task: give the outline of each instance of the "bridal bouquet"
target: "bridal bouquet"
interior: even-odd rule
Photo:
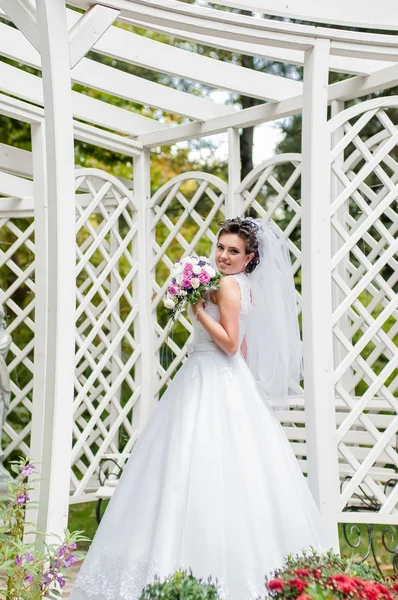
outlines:
[[[218,288],[218,283],[221,278],[221,274],[215,271],[210,262],[206,257],[187,256],[177,261],[173,266],[171,270],[167,293],[164,302],[165,307],[171,311],[173,320],[175,320],[177,314],[183,310],[187,304],[194,304],[200,299],[204,300],[204,293],[211,290],[216,291]]]

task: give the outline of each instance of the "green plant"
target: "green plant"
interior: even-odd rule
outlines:
[[[203,582],[203,580],[195,578],[191,572],[183,571],[178,571],[164,580],[156,579],[154,583],[145,587],[141,595],[140,600],[218,600],[217,585],[212,583],[210,577],[207,582]]]
[[[34,481],[27,479],[35,472],[35,466],[27,460],[18,461],[10,466],[16,475],[16,479],[8,483],[8,495],[1,498],[0,505],[0,587],[7,600],[37,600],[43,598],[56,598],[61,596],[61,591],[66,581],[69,568],[81,558],[76,550],[78,541],[86,539],[80,532],[71,533],[66,529],[63,540],[56,544],[46,544],[45,535],[35,531],[33,524],[25,521],[26,509]],[[27,533],[35,537],[36,542],[25,542]]]

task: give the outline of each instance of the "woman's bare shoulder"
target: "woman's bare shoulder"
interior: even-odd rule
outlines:
[[[235,278],[230,276],[224,276],[219,283],[219,289],[215,292],[210,292],[210,299],[213,303],[218,304],[220,297],[231,296],[236,295],[237,298],[240,297],[240,290],[239,285]]]

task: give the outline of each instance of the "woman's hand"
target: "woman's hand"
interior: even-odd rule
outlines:
[[[199,299],[196,303],[192,305],[193,312],[196,318],[199,310],[203,310],[205,305],[203,301],[203,300]]]

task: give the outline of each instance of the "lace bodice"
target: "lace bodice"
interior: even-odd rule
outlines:
[[[240,313],[240,318],[239,322],[240,328],[239,345],[241,344],[245,335],[246,325],[246,318],[251,309],[250,288],[250,284],[247,277],[244,273],[229,276],[235,278],[239,285],[241,294]],[[193,314],[192,308],[189,306],[189,313],[192,324],[194,330],[193,349],[217,347],[215,343],[199,321],[197,321]],[[220,322],[220,314],[218,306],[209,300],[205,304],[205,312],[218,322]]]

